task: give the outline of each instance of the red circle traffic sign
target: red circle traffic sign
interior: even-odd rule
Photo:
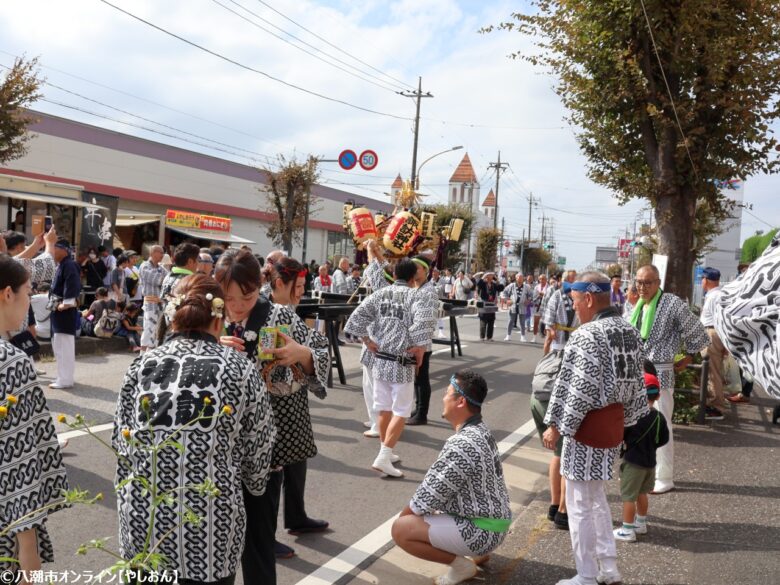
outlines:
[[[339,155],[338,162],[342,169],[347,170],[351,170],[356,166],[357,162],[357,157],[356,153],[352,150],[347,149],[342,151]]]
[[[359,161],[360,166],[366,171],[370,171],[374,169],[378,164],[378,156],[376,152],[372,150],[365,150],[360,154]]]

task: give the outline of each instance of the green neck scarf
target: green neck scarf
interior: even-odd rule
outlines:
[[[643,340],[647,340],[650,334],[654,321],[658,302],[661,297],[663,291],[659,288],[659,289],[653,298],[650,302],[647,313],[642,320],[640,333]],[[631,315],[630,322],[636,328],[645,304],[645,300],[640,298]]]
[[[191,275],[194,273],[186,268],[174,266],[171,270],[172,275],[173,274],[178,274]]]

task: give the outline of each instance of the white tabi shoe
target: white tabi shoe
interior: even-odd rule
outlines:
[[[434,580],[435,585],[457,585],[474,577],[477,573],[477,566],[470,560],[464,557],[456,556],[455,560],[449,565],[449,569],[446,574],[436,577]]]
[[[391,455],[385,455],[379,454],[372,464],[372,468],[390,477],[401,478],[404,476],[403,472],[394,467],[391,462]]]

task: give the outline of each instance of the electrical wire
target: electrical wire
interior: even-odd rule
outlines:
[[[310,34],[327,45],[339,51],[360,63],[388,78],[398,83],[411,89],[415,89],[413,86],[384,72],[355,56],[324,38],[318,34],[307,28],[280,11],[263,0],[258,0],[258,2],[288,21]]]
[[[398,87],[390,87],[383,82],[379,83],[331,62],[311,51],[299,46],[285,38],[248,18],[240,14],[219,0],[211,0],[211,1],[244,21],[289,45],[319,60],[356,78],[360,79],[377,87],[393,93],[397,92]],[[234,0],[227,0],[257,18],[269,24],[307,46],[319,51],[317,48],[304,41],[271,23],[259,15],[240,4]],[[320,51],[329,57],[353,69],[354,67],[324,52]]]
[[[670,102],[679,131],[683,140],[683,144],[688,156],[692,169],[697,181],[700,181],[697,170],[688,146],[688,141],[681,124],[670,87],[663,66],[654,36],[644,0],[640,1],[647,25],[650,37],[659,66],[664,83],[666,87]]]
[[[102,3],[152,28],[193,47],[240,68],[259,75],[291,88],[327,101],[344,105],[351,108],[380,116],[403,120],[412,121],[412,118],[375,110],[354,104],[348,101],[326,95],[283,80],[263,71],[221,54],[151,22],[105,0],[98,0]]]

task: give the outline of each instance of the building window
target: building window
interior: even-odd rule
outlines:
[[[338,232],[328,231],[327,250],[326,249],[327,259],[331,259],[342,256],[354,256],[354,245],[351,237],[344,232]]]
[[[452,200],[453,202],[457,202],[457,188],[453,187],[452,192]]]

